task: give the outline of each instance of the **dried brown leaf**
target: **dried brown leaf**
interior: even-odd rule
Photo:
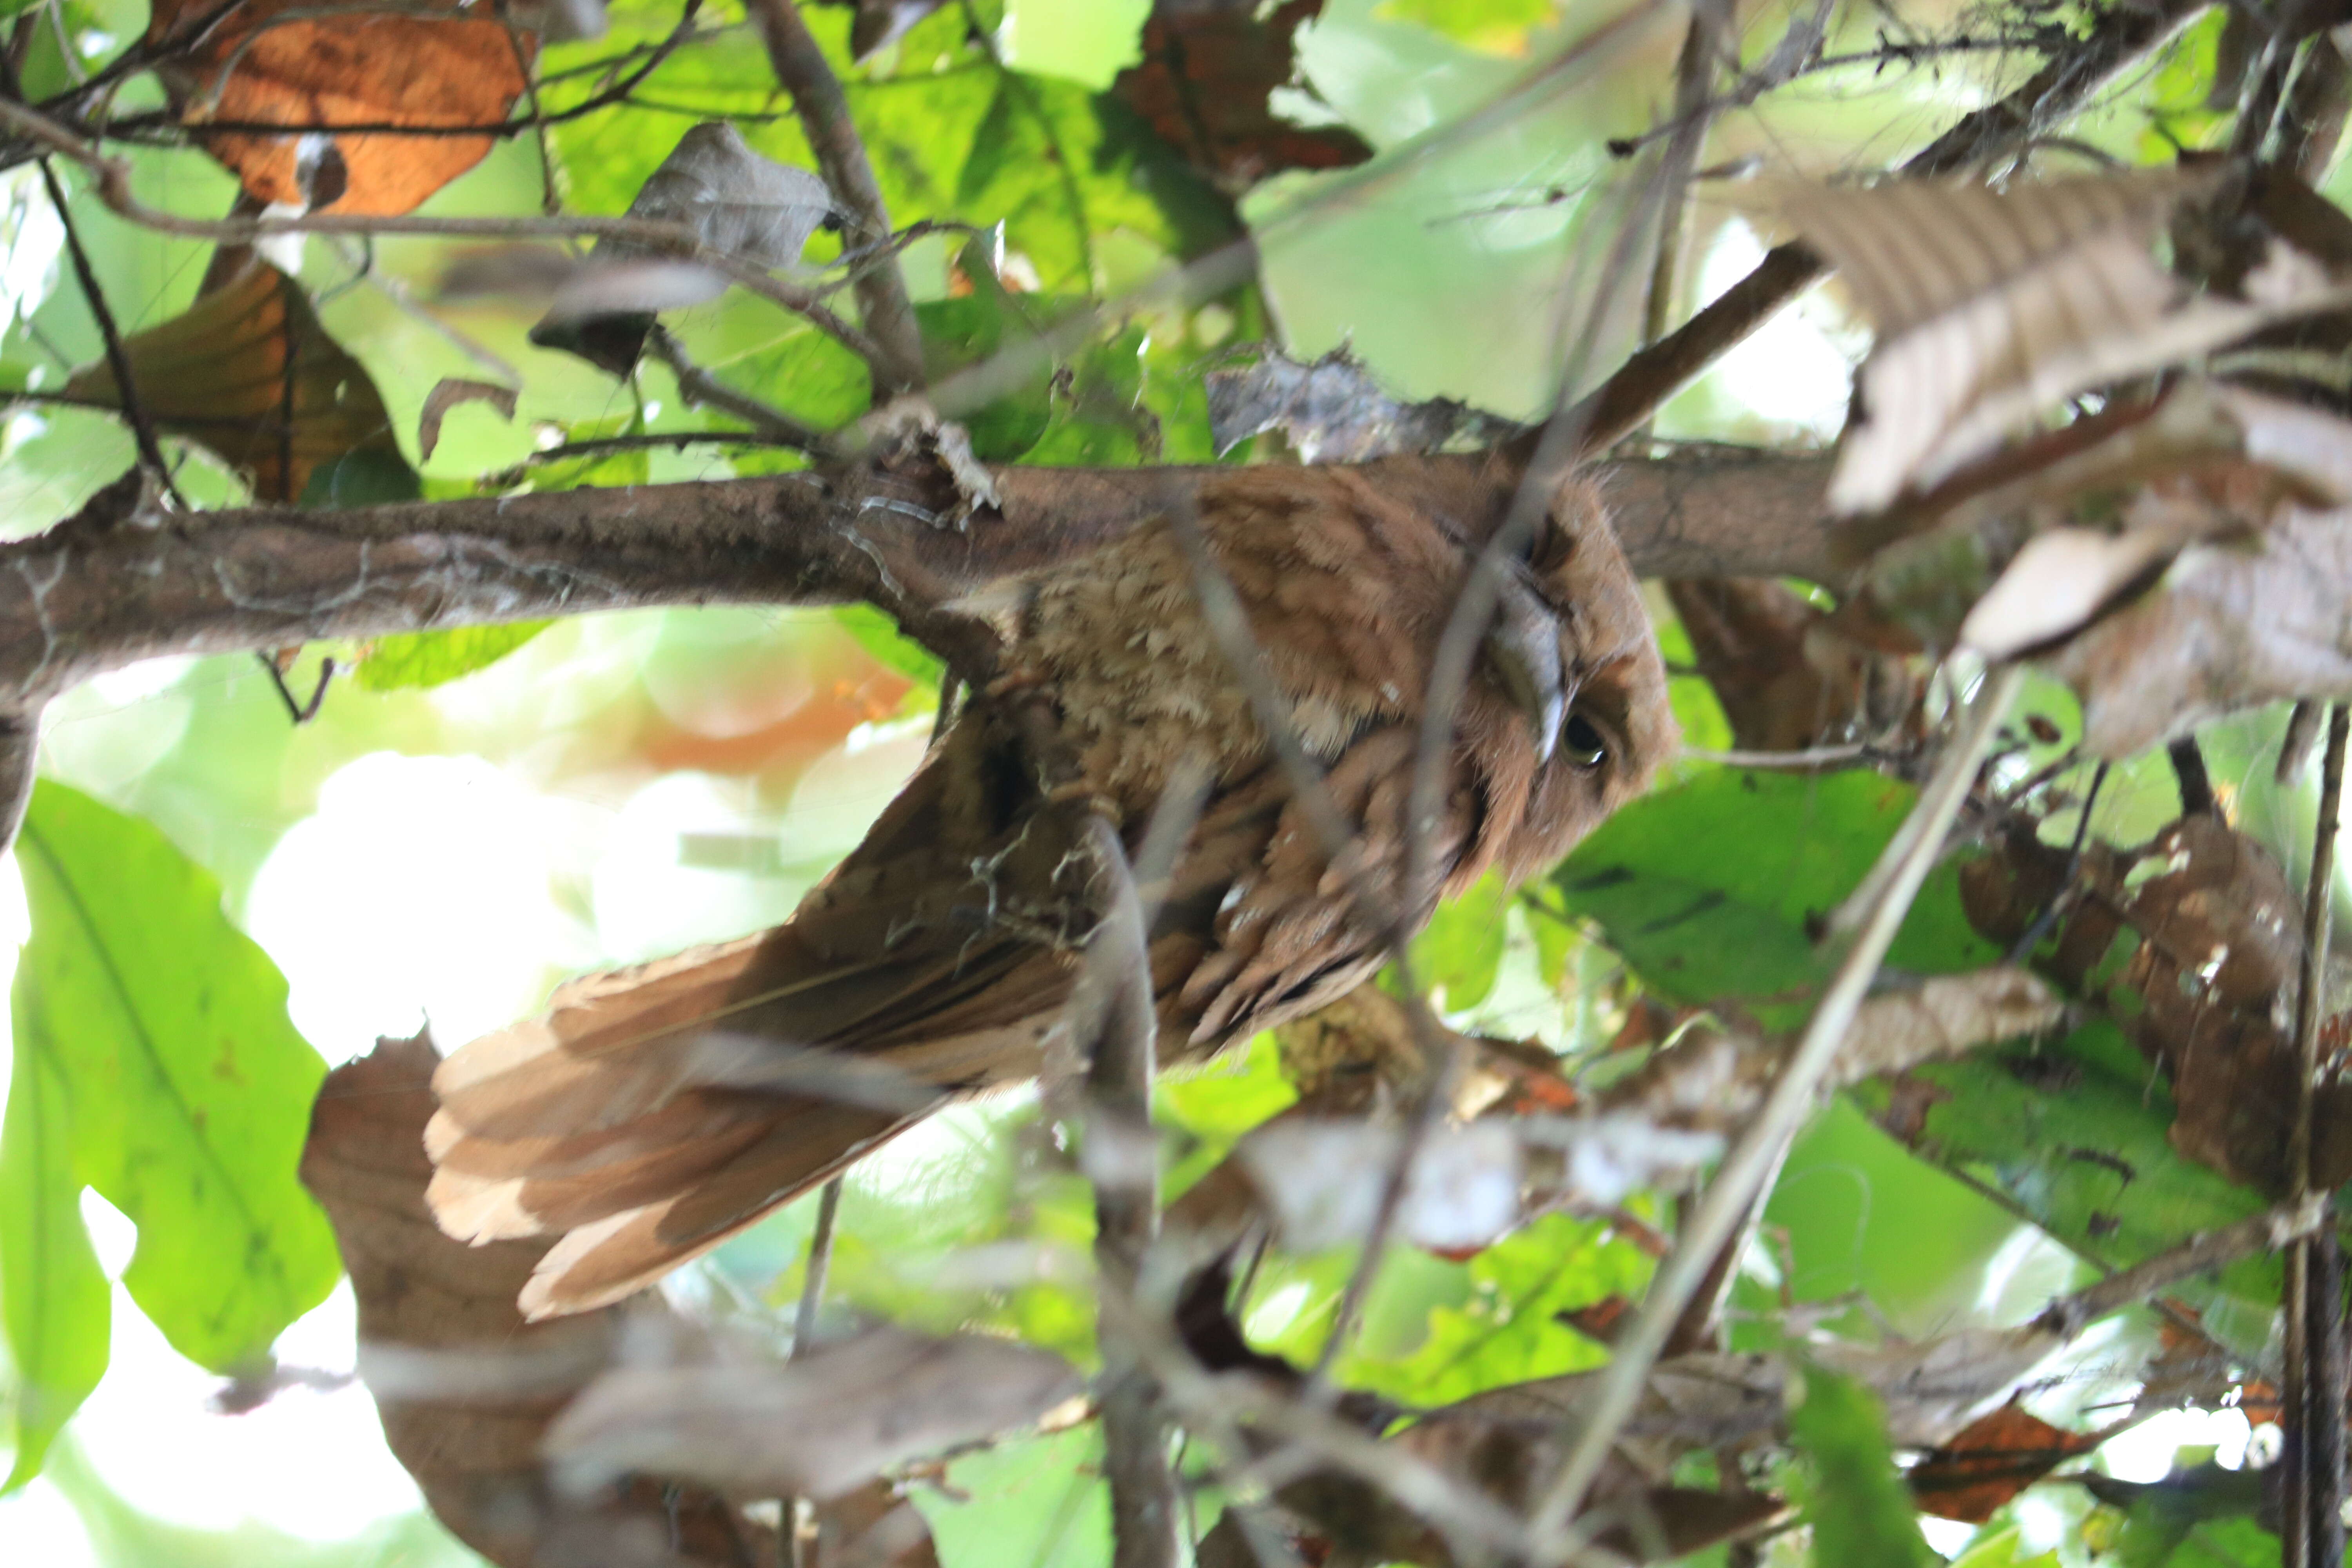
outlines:
[[[1922,1511],[1946,1519],[1982,1524],[2021,1492],[2065,1459],[2091,1451],[2100,1439],[2052,1426],[2011,1403],[1974,1422],[1944,1446],[1931,1450],[1909,1471],[1907,1480]]]
[[[278,134],[201,131],[207,122],[263,122],[304,127],[358,125],[432,128],[499,125],[522,90],[536,40],[487,15],[467,14],[461,0],[423,0],[394,13],[377,8],[326,15],[309,0],[254,0],[226,7],[203,0],[155,0],[146,39],[175,110],[209,153],[237,174],[253,198],[356,215],[405,214],[488,154],[491,138],[374,131],[331,133],[316,130]],[[408,14],[446,7],[449,18]]]
[[[324,331],[299,283],[257,258],[177,318],[125,338],[122,344],[142,408],[161,429],[198,441],[247,478],[258,500],[301,502],[322,470],[330,473],[333,500],[354,489],[371,500],[416,493],[381,396],[367,371]],[[76,372],[63,389],[69,398],[121,407],[121,395],[110,366],[104,360]]]
[[[730,121],[709,121],[690,128],[632,199],[628,216],[684,226],[709,248],[769,269],[795,267],[812,236],[836,215],[832,194],[817,174],[756,153]],[[656,313],[707,301],[724,292],[728,279],[717,270],[641,241],[600,238],[588,258],[558,280],[548,313],[531,331],[532,342],[574,352],[614,374],[625,374],[636,358]]]
[[[1908,488],[1931,486],[2067,396],[2194,356],[2306,301],[2303,290],[2262,307],[2186,294],[2183,285],[2158,267],[2149,250],[2157,227],[2192,183],[2176,174],[2137,172],[1993,191],[1979,186],[1903,180],[1866,190],[1805,188],[1783,195],[1778,210],[1835,264],[1882,334],[1860,381],[1864,417],[1849,430],[1829,495],[1833,507],[1847,512],[1877,510]]]
[[[2251,542],[2203,542],[2182,551],[2158,590],[2094,624],[2046,661],[2083,699],[2084,749],[2094,756],[2119,759],[2234,710],[2278,700],[2352,696],[2352,510],[2315,510],[2287,506]]]
[[[1060,1358],[1039,1349],[973,1333],[936,1338],[883,1326],[785,1363],[622,1365],[604,1373],[548,1430],[543,1448],[572,1492],[592,1492],[621,1476],[639,1472],[688,1478],[739,1495],[837,1497],[904,1461],[1031,1424],[1085,1387],[1082,1374]]]
[[[2110,1014],[2141,1051],[2171,1079],[2178,1108],[2170,1139],[2184,1154],[2259,1189],[2281,1193],[2300,1068],[2277,1004],[2300,966],[2300,899],[2267,851],[2216,816],[2200,812],[2168,824],[2137,858],[2094,846],[2078,869],[2080,883],[2036,963],[2060,984]],[[1972,924],[1997,942],[2015,942],[2064,890],[2068,855],[2021,823],[2001,837],[1995,853],[1972,861],[1961,872],[1963,900]],[[2328,1186],[2352,1176],[2352,1084],[2333,1068],[2317,1088],[2313,1152],[2315,1179]],[[2134,881],[2134,862],[2148,861],[2156,873]]]
[[[1311,363],[1302,363],[1268,349],[1251,365],[1212,370],[1205,378],[1212,430],[1220,455],[1256,434],[1278,429],[1305,462],[1358,462],[1390,454],[1434,452],[1458,441],[1486,446],[1518,428],[1509,422],[1446,398],[1410,404],[1392,397],[1342,348]]]
[[[1274,112],[1268,99],[1276,89],[1291,87],[1298,78],[1293,46],[1297,27],[1321,12],[1324,0],[1281,0],[1270,7],[1253,0],[1196,0],[1189,4],[1158,4],[1144,27],[1141,62],[1120,74],[1111,89],[1170,145],[1221,189],[1234,195],[1269,175],[1291,169],[1328,170],[1362,163],[1370,156],[1370,147],[1343,125],[1304,127]],[[877,0],[860,0],[861,11]]]
[[[631,1319],[663,1321],[657,1300],[527,1326],[513,1303],[548,1243],[513,1240],[473,1248],[441,1233],[424,1203],[430,1171],[422,1133],[436,1105],[428,1083],[438,1055],[425,1039],[383,1042],[373,1054],[334,1069],[322,1087],[303,1155],[301,1177],[331,1219],[357,1296],[362,1377],[376,1399],[388,1444],[444,1525],[500,1568],[537,1568],[554,1561],[594,1564],[704,1563],[733,1568],[748,1552],[773,1553],[772,1534],[724,1500],[698,1489],[636,1479],[591,1498],[562,1495],[547,1480],[538,1449],[546,1426],[569,1398],[619,1356]]]
[[[511,421],[517,405],[517,388],[465,378],[447,377],[436,384],[425,400],[419,418],[419,458],[429,460],[437,446],[443,423],[449,410],[467,403],[484,402],[496,408],[502,417]]]

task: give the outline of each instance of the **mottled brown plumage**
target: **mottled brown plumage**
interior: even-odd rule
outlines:
[[[971,702],[861,844],[782,927],[752,938],[563,986],[547,1014],[468,1045],[438,1070],[432,1203],[445,1229],[471,1240],[563,1232],[522,1298],[536,1317],[613,1300],[724,1239],[958,1093],[1036,1075],[1067,995],[1094,900],[1064,812],[1050,811],[1003,701]],[[991,623],[1052,702],[1089,786],[1138,838],[1172,770],[1189,751],[1213,763],[1213,790],[1150,933],[1164,1058],[1201,1054],[1346,994],[1381,962],[1381,940],[1325,858],[1198,607],[1180,537],[1161,521],[1143,525],[1079,562],[992,584],[959,607]],[[1348,469],[1240,469],[1202,486],[1198,517],[1214,559],[1236,589],[1297,731],[1326,771],[1328,795],[1357,831],[1349,858],[1393,898],[1405,856],[1402,826],[1425,679],[1487,516],[1450,516],[1442,498],[1392,496]],[[1430,848],[1431,882],[1406,900],[1414,921],[1495,866],[1515,879],[1549,866],[1642,783],[1675,742],[1663,674],[1634,584],[1589,490],[1574,482],[1561,489],[1511,587],[1457,715],[1446,806]]]

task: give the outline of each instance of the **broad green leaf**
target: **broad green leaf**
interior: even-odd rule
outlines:
[[[2255,1521],[2264,1491],[2263,1472],[2252,1469],[2230,1470],[2207,1463],[2177,1471],[2156,1483],[2101,1482],[2095,1495],[2125,1510],[2125,1521],[2107,1557],[2121,1568],[2276,1568],[2281,1557],[2278,1538]]]
[[[870,605],[860,603],[837,606],[833,613],[835,620],[877,661],[920,684],[937,688],[944,668],[942,662],[921,645],[906,637],[890,616]]]
[[[1461,896],[1441,905],[1411,947],[1416,982],[1426,987],[1443,989],[1442,1005],[1451,1012],[1475,1006],[1492,991],[1504,955],[1510,894],[1499,875],[1492,872]]]
[[[1525,50],[1528,33],[1559,18],[1561,0],[1382,0],[1374,12],[1381,18],[1413,22],[1477,48],[1515,55]]]
[[[393,635],[373,641],[358,665],[355,679],[362,688],[377,691],[436,686],[491,665],[530,640],[553,622],[541,619],[497,625]]]
[[[1108,87],[1120,70],[1141,60],[1139,33],[1151,9],[1150,0],[1006,0],[1004,20],[997,37],[1007,63],[1021,71],[1071,79],[1098,90]]]
[[[835,63],[894,222],[901,226],[924,219],[1007,225],[1006,246],[1028,259],[1045,292],[1096,294],[1107,284],[1097,241],[1122,230],[1168,256],[1189,257],[1234,236],[1230,208],[1117,100],[1072,82],[1003,69],[974,39],[960,6],[944,6],[866,68],[847,59],[848,10],[821,5],[807,11],[810,26]],[[814,163],[799,125],[777,93],[765,57],[730,30],[700,38],[670,53],[640,90],[697,116],[743,115],[746,138],[765,155],[805,167]],[[672,139],[646,135],[642,115],[619,107],[559,124],[552,131],[575,205],[582,211],[619,214],[673,144]],[[614,32],[580,60],[667,34],[676,16],[650,11],[614,11]],[[550,51],[551,75],[571,56]],[[552,93],[547,107],[561,110],[569,94]],[[593,91],[593,77],[580,77],[575,92]]]
[[[2109,1022],[2088,1024],[2058,1042],[1921,1067],[1911,1077],[1933,1099],[1922,1120],[1902,1119],[1895,1130],[1916,1153],[1992,1185],[2060,1242],[2108,1265],[2126,1268],[2204,1232],[2257,1213],[2266,1205],[2262,1195],[2176,1153],[2167,1137],[2175,1110],[2167,1088]],[[2200,1310],[2207,1331],[2242,1353],[2259,1352],[2268,1337],[2280,1290],[2280,1266],[2273,1257],[2242,1258],[2219,1274],[2185,1281],[2171,1292]],[[1857,1095],[1866,1106],[1887,1107],[1890,1090],[1869,1085]]]
[[[1813,1462],[1806,1512],[1813,1532],[1812,1561],[1823,1568],[1929,1568],[1939,1562],[1922,1536],[1908,1491],[1894,1465],[1882,1407],[1874,1395],[1859,1382],[1815,1366],[1804,1371],[1805,1397],[1789,1417],[1791,1437]]]
[[[1767,1027],[1790,1027],[1804,1016],[1807,998],[1829,973],[1813,938],[1819,922],[1857,885],[1916,798],[1912,786],[1860,770],[1815,777],[1715,770],[1629,805],[1597,829],[1553,875],[1569,911],[1600,923],[1611,946],[1661,995],[1687,1005],[1741,1000]],[[1997,961],[1998,950],[1970,931],[1958,900],[1956,869],[1948,864],[1931,875],[1887,958],[1894,971],[1955,972]]]
[[[1427,1338],[1411,1356],[1393,1363],[1357,1361],[1349,1369],[1350,1381],[1423,1406],[1442,1405],[1493,1387],[1581,1371],[1607,1362],[1607,1347],[1565,1325],[1559,1315],[1619,1297],[1637,1301],[1654,1269],[1654,1261],[1608,1222],[1551,1214],[1480,1252],[1466,1265],[1471,1294],[1461,1305],[1439,1305],[1429,1312]]]
[[[110,1358],[110,1292],[83,1225],[79,1205],[82,1183],[74,1175],[68,1088],[20,1000],[16,1011],[15,1048],[5,1123],[0,1123],[0,1319],[15,1375],[11,1440],[13,1467],[0,1491],[11,1490],[37,1474],[52,1439],[100,1379]]]
[[[324,1065],[287,1018],[285,982],[265,953],[226,919],[217,883],[151,826],[47,780],[34,795],[17,849],[33,926],[15,983],[20,1051],[29,1043],[55,1075],[68,1109],[74,1172],[138,1225],[138,1246],[122,1279],[134,1300],[183,1354],[215,1371],[251,1369],[286,1326],[323,1300],[341,1270],[327,1222],[297,1179],[296,1166]]]

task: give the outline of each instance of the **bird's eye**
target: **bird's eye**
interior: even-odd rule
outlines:
[[[1561,753],[1578,768],[1588,771],[1597,769],[1608,759],[1607,742],[1599,729],[1582,714],[1571,714],[1562,731],[1559,747]]]

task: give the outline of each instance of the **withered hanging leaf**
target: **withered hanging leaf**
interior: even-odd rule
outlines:
[[[1517,430],[1515,424],[1446,398],[1412,405],[1389,396],[1342,347],[1309,365],[1267,349],[1255,363],[1210,371],[1206,378],[1212,432],[1220,455],[1257,433],[1278,429],[1306,462],[1356,462],[1388,454],[1432,452],[1456,441],[1488,445]]]
[[[225,7],[206,0],[155,0],[146,39],[175,110],[213,156],[233,170],[255,198],[357,215],[404,214],[485,157],[492,139],[376,130],[333,132],[335,125],[437,128],[499,125],[525,87],[525,69],[536,48],[532,36],[455,0],[420,0],[395,12],[363,9],[331,16],[305,0],[252,0]],[[201,130],[207,123],[288,125],[286,133]],[[445,8],[448,18],[413,14]]]
[[[1961,623],[1960,640],[1990,660],[2000,660],[2053,640],[2081,626],[2123,592],[2172,555],[2201,528],[2183,518],[2167,523],[2127,527],[2121,533],[2064,526],[2049,529],[2032,538]]]
[[[1369,145],[1343,125],[1303,126],[1279,117],[1269,104],[1272,91],[1295,82],[1294,37],[1301,25],[1320,14],[1325,0],[1285,0],[1269,9],[1255,0],[1160,0],[1142,33],[1143,61],[1119,74],[1111,89],[1189,162],[1230,195],[1237,195],[1267,175],[1291,169],[1329,170],[1362,163],[1372,154]]]
[[[2184,550],[2158,590],[2094,625],[2046,660],[2084,701],[2084,748],[2094,756],[2119,759],[2233,710],[2278,700],[2352,697],[2352,510],[2313,510],[2289,506],[2249,542],[2211,542]]]
[[[772,1553],[774,1533],[713,1493],[645,1478],[588,1499],[562,1495],[547,1482],[538,1448],[546,1426],[573,1394],[618,1359],[631,1332],[683,1331],[656,1299],[544,1323],[524,1324],[514,1301],[549,1241],[513,1241],[472,1247],[440,1232],[424,1202],[431,1172],[422,1136],[435,1104],[428,1082],[438,1058],[427,1040],[383,1041],[373,1054],[335,1069],[322,1086],[301,1163],[301,1179],[328,1212],[357,1297],[362,1376],[377,1402],[388,1444],[443,1524],[500,1568],[538,1568],[553,1562],[734,1564],[746,1546]],[[596,1546],[595,1555],[566,1554],[583,1541]],[[906,1568],[929,1568],[918,1556]]]
[[[267,501],[347,504],[415,497],[419,483],[403,458],[384,405],[366,370],[325,331],[299,283],[257,258],[224,286],[197,300],[184,313],[122,342],[141,405],[160,428],[201,443],[248,479],[257,498]],[[63,390],[71,398],[120,408],[123,399],[110,364],[102,360],[74,374]]]
[[[2035,962],[2059,984],[2109,1014],[2145,1056],[2170,1077],[2178,1109],[2168,1138],[2179,1152],[2255,1189],[2281,1194],[2301,1068],[2276,1006],[2296,974],[2302,952],[2299,899],[2274,858],[2216,816],[2195,812],[2166,826],[2135,857],[2094,845],[2075,870],[2079,882]],[[2041,842],[2030,824],[2019,823],[1960,873],[1963,901],[1971,923],[1996,941],[2014,942],[2067,890],[2068,852]],[[2352,1083],[2333,1065],[2315,1088],[2313,1155],[2315,1182],[2333,1187],[2352,1175]],[[2133,867],[2143,862],[2155,873],[2136,879]]]
[[[1946,1519],[1980,1524],[2061,1462],[2095,1448],[2100,1439],[2057,1427],[2011,1404],[1970,1424],[1947,1445],[1931,1450],[1908,1472],[1909,1484],[1921,1510]]]
[[[2179,174],[2137,173],[2018,186],[2005,193],[1945,182],[1899,181],[1869,189],[1804,188],[1782,194],[1778,211],[1833,262],[1882,335],[1860,378],[1864,419],[1849,430],[1829,494],[1832,506],[1850,512],[1881,508],[1907,488],[1930,485],[1991,447],[2023,421],[2084,389],[2146,373],[2221,344],[2267,319],[2264,309],[2204,297],[2186,298],[2183,285],[2158,267],[2149,249],[2156,231],[2189,184]]]
[[[796,266],[811,237],[836,215],[831,193],[818,175],[754,152],[730,122],[711,121],[690,128],[632,199],[628,216],[680,224],[712,248],[769,269]],[[533,342],[573,352],[619,376],[634,363],[657,312],[714,299],[727,287],[724,275],[641,241],[603,238],[586,259],[559,279],[547,314],[530,334]]]
[[[543,1449],[571,1490],[589,1491],[632,1472],[685,1477],[746,1496],[837,1497],[900,1462],[1028,1425],[1084,1388],[1083,1375],[1056,1355],[1030,1346],[975,1334],[934,1338],[887,1326],[819,1349],[791,1363],[617,1367],[603,1376],[549,1428]]]
[[[419,426],[419,458],[429,460],[437,446],[443,423],[449,410],[467,403],[487,403],[510,422],[517,405],[517,388],[465,378],[448,377],[438,382],[427,395],[421,411]]]

